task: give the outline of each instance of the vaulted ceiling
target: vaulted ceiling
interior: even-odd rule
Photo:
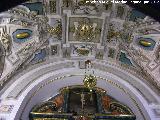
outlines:
[[[7,88],[7,86],[14,82],[13,79],[17,74],[20,74],[31,67],[42,64],[48,61],[63,59],[64,60],[73,60],[82,61],[89,60],[94,61],[107,62],[132,74],[139,78],[145,83],[156,91],[158,94],[160,90],[160,26],[159,22],[139,11],[124,4],[111,2],[103,3],[84,0],[31,0],[0,14],[0,75],[1,95]],[[83,70],[83,65],[79,64],[79,68]],[[94,69],[98,68],[95,64]]]
[[[1,51],[1,83],[2,89],[12,75],[21,67],[23,67],[29,64],[35,64],[38,62],[48,59],[48,56],[51,57],[76,58],[92,58],[105,60],[128,67],[133,70],[139,71],[139,74],[144,77],[158,88],[159,84],[160,70],[160,43],[159,39],[160,31],[160,26],[158,22],[142,13],[124,4],[114,4],[111,2],[106,3],[94,2],[88,2],[85,0],[67,0],[57,1],[55,0],[47,1],[32,0],[22,4],[5,12],[1,13],[0,17],[1,49],[2,47],[6,50]],[[2,60],[4,56],[6,60]]]

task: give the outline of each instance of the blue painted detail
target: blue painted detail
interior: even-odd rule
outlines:
[[[69,95],[70,94],[66,93],[64,95],[64,101],[63,108],[63,112],[68,112],[68,103]]]
[[[98,113],[105,113],[102,103],[102,96],[98,93],[96,93],[97,97],[97,105]]]
[[[114,116],[109,115],[105,114],[107,115],[97,116],[95,114],[95,120],[136,120],[136,116],[132,115],[130,116],[122,116],[118,115],[120,116],[116,116],[112,115]]]
[[[42,2],[35,2],[33,3],[24,3],[23,5],[29,8],[31,12],[32,11],[36,11],[38,15],[43,15],[43,6]]]
[[[141,13],[141,12],[134,9],[131,11],[130,20],[131,21],[136,21],[137,18],[139,18],[143,19],[147,16],[143,13]]]
[[[136,41],[139,46],[146,50],[153,50],[155,46],[156,42],[151,38],[147,38],[141,37],[136,40]],[[149,46],[144,46],[140,44],[141,39],[142,40],[144,40],[151,43],[153,45]]]
[[[133,66],[133,65],[130,59],[128,58],[127,57],[125,53],[121,52],[119,60],[120,61],[125,64]]]
[[[46,51],[47,50],[43,49],[38,53],[37,52],[31,62],[39,62],[40,60],[44,60],[44,59],[46,56]]]
[[[16,31],[12,33],[13,39],[15,42],[19,43],[23,43],[27,41],[31,36],[32,35],[32,31],[28,29],[17,29]],[[29,35],[29,36],[22,38],[17,38],[16,36],[19,34],[23,34],[24,33],[28,33]]]

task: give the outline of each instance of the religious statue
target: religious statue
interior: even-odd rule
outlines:
[[[81,101],[82,111],[84,112],[85,99],[85,96],[82,92],[81,95]]]

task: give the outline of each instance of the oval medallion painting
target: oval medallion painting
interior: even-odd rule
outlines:
[[[13,40],[17,43],[21,43],[25,42],[31,37],[32,33],[32,31],[28,29],[18,29],[14,32],[13,32],[12,36],[13,34]]]
[[[153,39],[149,38],[145,38],[141,37],[137,39],[137,42],[140,46],[141,47],[147,50],[153,50],[155,46],[156,43]]]

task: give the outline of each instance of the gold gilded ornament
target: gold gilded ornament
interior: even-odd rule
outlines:
[[[89,50],[84,48],[79,48],[78,50],[77,48],[77,52],[80,56],[81,55],[87,56],[89,54]]]
[[[85,87],[89,88],[91,90],[96,86],[97,82],[97,80],[95,76],[91,75],[85,75],[85,77],[83,81]]]
[[[22,39],[27,38],[31,35],[30,34],[26,32],[23,32],[16,35],[17,40],[18,39]]]
[[[92,23],[91,24],[90,19],[85,18],[84,20],[83,18],[83,21],[78,22],[76,26],[70,28],[70,32],[72,32],[76,35],[74,36],[76,40],[77,39],[90,42],[92,40],[96,38],[98,34],[99,35],[101,33],[101,29],[99,27],[98,29],[97,23]]]
[[[141,45],[145,47],[149,47],[152,46],[152,43],[148,41],[144,40],[140,40],[139,43]]]

